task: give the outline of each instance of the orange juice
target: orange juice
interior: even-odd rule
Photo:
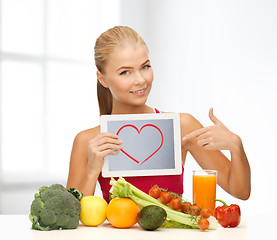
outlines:
[[[213,212],[215,208],[215,202],[212,201],[216,198],[216,194],[217,172],[213,170],[201,170],[199,171],[194,171],[193,174],[193,202],[194,202],[201,208],[208,208]]]

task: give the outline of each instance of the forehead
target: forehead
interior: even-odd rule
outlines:
[[[138,46],[128,45],[124,45],[126,46],[117,47],[110,53],[107,59],[106,67],[109,68],[117,69],[123,66],[134,67],[139,66],[143,63],[148,59],[148,52],[146,46],[142,45]]]

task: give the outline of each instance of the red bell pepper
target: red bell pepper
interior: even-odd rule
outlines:
[[[218,201],[224,204],[221,206],[217,207],[214,211],[214,216],[218,221],[221,226],[226,228],[227,227],[235,227],[239,225],[241,218],[241,213],[240,208],[238,205],[234,204],[231,204],[229,207],[224,201],[217,199],[213,200],[216,201]]]

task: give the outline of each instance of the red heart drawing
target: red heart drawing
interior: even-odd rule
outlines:
[[[139,129],[135,126],[131,124],[128,124],[121,127],[116,134],[117,135],[119,134],[121,130],[127,127],[131,127],[135,129],[138,133],[139,134],[140,134],[143,128],[148,127],[153,127],[158,130],[161,135],[161,143],[159,147],[151,154],[145,159],[140,163],[139,161],[126,152],[122,149],[121,150],[124,154],[130,158],[138,164],[142,165],[142,164],[148,160],[155,154],[159,151],[163,144],[164,139],[162,131],[156,126],[152,124],[146,124]]]

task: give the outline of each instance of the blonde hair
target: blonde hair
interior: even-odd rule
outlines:
[[[136,31],[129,27],[125,26],[116,26],[110,29],[109,29],[101,34],[96,41],[94,51],[95,64],[99,72],[104,73],[105,71],[105,65],[107,61],[108,55],[117,47],[122,47],[126,44],[131,44],[138,47],[144,45],[148,49],[144,41],[141,37]],[[105,88],[97,79],[97,94],[99,107],[100,115],[111,114],[112,110],[112,95],[109,88]]]

